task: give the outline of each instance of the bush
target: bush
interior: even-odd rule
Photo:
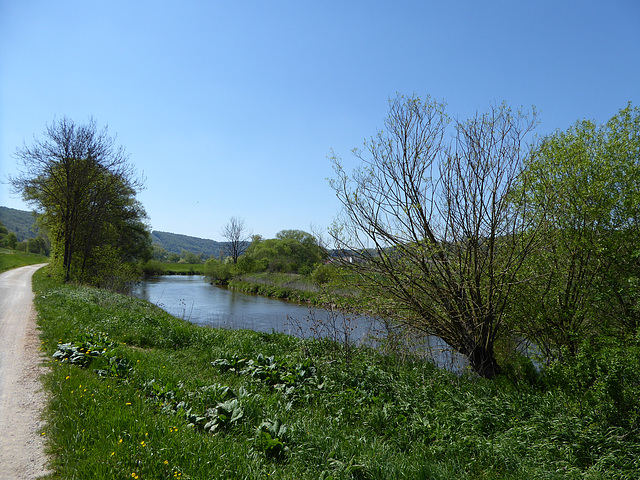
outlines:
[[[315,283],[319,285],[323,285],[328,283],[336,277],[336,270],[333,266],[325,264],[318,264],[315,268],[311,274],[312,279]]]
[[[142,265],[142,270],[144,275],[149,276],[157,275],[161,275],[166,272],[162,264],[163,263],[158,260],[153,259],[146,262]]]
[[[233,276],[234,274],[234,269],[232,264],[227,263],[211,258],[205,263],[204,274],[214,283],[220,285],[226,285]]]
[[[583,408],[596,410],[600,413],[602,420],[624,428],[635,429],[640,426],[640,336],[625,342],[609,339],[603,346],[591,341],[584,342],[577,355],[564,362],[552,364],[545,372],[546,381],[551,388],[558,388],[568,394],[582,399]]]

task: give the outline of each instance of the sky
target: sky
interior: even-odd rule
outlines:
[[[326,230],[341,208],[327,180],[334,175],[329,157],[335,152],[349,169],[357,163],[351,152],[383,127],[390,100],[399,93],[444,101],[451,116],[464,119],[504,101],[513,108],[535,106],[540,115],[536,135],[543,136],[567,128],[582,118],[604,123],[630,102],[640,106],[640,4],[639,0],[434,1],[430,0],[308,1],[122,0],[96,1],[0,0],[0,205],[23,210],[31,209],[9,187],[6,176],[18,174],[15,151],[42,135],[46,126],[65,116],[80,124],[92,117],[128,151],[130,162],[145,179],[145,189],[137,195],[147,212],[151,229],[223,241],[221,231],[232,216],[243,218],[250,232],[271,239],[282,229]]]

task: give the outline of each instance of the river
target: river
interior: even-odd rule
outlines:
[[[280,332],[302,337],[329,337],[342,342],[346,340],[350,342],[374,344],[384,335],[382,324],[374,319],[363,316],[343,316],[339,313],[292,302],[239,292],[209,284],[203,276],[189,276],[178,275],[152,277],[141,282],[134,287],[132,295],[157,305],[173,315],[198,325],[222,328],[245,329],[268,333]],[[461,356],[452,353],[446,344],[437,337],[429,337],[418,348],[423,350],[440,365],[458,371],[466,362]]]

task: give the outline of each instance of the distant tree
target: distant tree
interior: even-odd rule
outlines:
[[[9,232],[5,239],[5,244],[8,248],[15,249],[18,243],[16,234],[13,232]]]
[[[495,342],[503,332],[506,311],[513,298],[516,275],[536,241],[536,234],[525,224],[525,203],[514,203],[515,187],[526,153],[524,139],[534,125],[535,114],[528,116],[502,105],[464,121],[454,121],[453,139],[447,140],[448,118],[441,103],[428,99],[398,97],[390,102],[390,111],[383,130],[366,143],[363,151],[354,151],[362,164],[351,174],[346,173],[338,156],[333,158],[336,175],[332,185],[343,208],[331,232],[338,252],[345,252],[344,265],[356,274],[370,307],[382,315],[389,315],[411,328],[442,338],[453,348],[467,357],[473,370],[483,377],[492,378],[501,371],[494,352]]]
[[[152,244],[152,254],[154,259],[160,261],[168,261],[169,255],[167,251],[162,247],[156,244]]]
[[[228,242],[228,253],[235,265],[238,261],[239,256],[243,254],[247,248],[250,235],[245,225],[245,220],[238,217],[232,216],[221,232],[221,234]]]
[[[146,215],[141,205],[134,197],[142,187],[142,182],[135,179],[124,148],[115,144],[115,139],[109,136],[106,127],[99,131],[92,117],[87,124],[78,124],[65,117],[46,127],[43,139],[35,139],[32,145],[25,145],[14,154],[20,163],[20,175],[10,178],[14,190],[22,194],[23,199],[32,205],[40,216],[39,222],[47,231],[52,243],[53,267],[60,270],[64,279],[99,284],[108,278],[128,274],[126,266],[140,256],[150,254],[150,239],[148,229],[144,222]]]
[[[49,251],[46,240],[41,236],[37,236],[39,237],[28,239],[27,244],[26,251],[30,253],[35,253],[44,255],[48,255]]]
[[[9,233],[8,229],[0,222],[0,247],[4,247],[8,245],[6,245],[6,240]]]
[[[326,251],[319,246],[316,238],[309,233],[299,230],[284,230],[276,234],[276,239],[269,239],[255,238],[238,263],[240,271],[269,271],[299,273],[306,274],[310,273],[315,265],[323,261],[326,257]]]
[[[185,263],[190,264],[197,264],[201,263],[202,259],[202,256],[189,251],[183,250],[181,255],[185,262]]]

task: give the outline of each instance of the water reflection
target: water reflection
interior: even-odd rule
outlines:
[[[303,337],[328,337],[338,336],[337,340],[344,340],[346,333],[350,341],[357,343],[368,343],[374,345],[384,336],[387,330],[383,323],[365,316],[347,317],[322,309],[313,308],[292,302],[243,293],[211,285],[201,276],[161,276],[150,278],[138,284],[131,294],[157,305],[173,315],[199,325],[222,328],[245,329],[268,333],[280,332]],[[433,359],[439,365],[457,371],[466,365],[465,359],[451,351],[444,341],[436,337],[429,337],[420,341],[416,348]]]

